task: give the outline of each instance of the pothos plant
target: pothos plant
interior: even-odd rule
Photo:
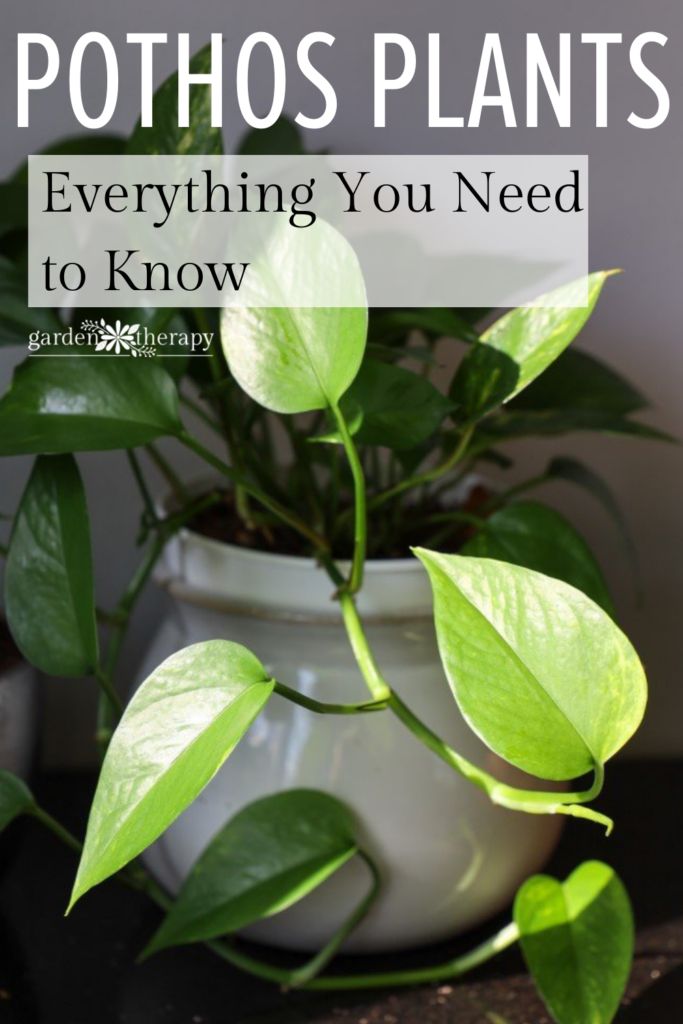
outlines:
[[[22,814],[35,817],[81,855],[69,907],[109,876],[146,893],[166,914],[144,953],[200,941],[231,964],[281,985],[319,990],[409,984],[458,976],[518,941],[548,1010],[560,1024],[612,1021],[627,979],[633,950],[632,914],[624,886],[607,864],[584,862],[563,883],[542,875],[527,880],[517,894],[510,923],[470,953],[432,967],[378,974],[324,973],[330,961],[373,904],[383,882],[371,854],[359,841],[353,810],[326,792],[299,789],[272,794],[244,808],[209,842],[174,901],[157,886],[138,858],[202,791],[270,700],[287,700],[321,715],[395,715],[414,739],[501,806],[521,813],[567,815],[612,828],[612,821],[592,805],[601,792],[606,762],[630,739],[645,712],[646,682],[639,658],[619,626],[600,567],[583,539],[562,515],[525,494],[552,479],[587,488],[623,527],[612,493],[590,469],[568,458],[554,458],[543,473],[458,506],[452,487],[482,461],[510,468],[506,444],[520,437],[585,430],[657,438],[658,434],[631,416],[645,404],[640,394],[608,366],[570,346],[590,315],[610,274],[601,271],[543,298],[541,307],[514,309],[493,320],[488,311],[242,308],[215,311],[138,310],[157,331],[170,322],[221,333],[208,361],[73,357],[24,361],[0,404],[0,456],[36,456],[5,550],[5,608],[11,631],[24,656],[50,676],[92,676],[102,689],[97,731],[102,765],[83,845],[36,802],[24,783],[7,773],[0,775],[0,828]],[[117,659],[138,597],[171,534],[210,511],[236,543],[314,556],[328,575],[369,699],[363,703],[319,703],[274,678],[255,653],[228,638],[199,643],[174,653],[144,681],[123,711],[117,689]],[[552,792],[512,788],[461,755],[419,719],[381,672],[356,606],[367,558],[403,554],[411,548],[431,580],[436,630],[445,679],[465,720],[494,753],[538,778],[577,784]],[[86,498],[75,453],[124,450],[141,497],[141,562],[116,608],[106,613],[96,608]],[[370,885],[337,933],[314,957],[292,971],[254,958],[239,945],[235,932],[302,899],[354,856],[367,864]],[[177,129],[176,84],[172,77],[155,96],[155,128],[136,128],[129,139],[70,140],[57,151],[221,153],[221,134],[210,127],[209,96],[195,88],[191,129]],[[20,212],[25,170],[2,186],[1,341],[24,341],[27,329],[62,327],[60,313],[27,309],[25,298],[25,226]],[[226,486],[192,498],[155,442],[169,437],[223,477]],[[446,337],[464,353],[445,392],[432,382],[438,340]],[[244,150],[253,152],[299,145],[286,122],[272,132],[249,135]],[[176,495],[173,511],[161,516],[150,497],[149,464],[162,472]],[[345,244],[331,228],[322,228],[317,260],[334,257]],[[227,449],[226,458],[201,442],[191,426],[199,419]],[[295,272],[305,277],[314,270],[303,256]],[[290,458],[276,455],[282,435],[288,440]],[[587,305],[574,306],[577,290],[586,288]]]

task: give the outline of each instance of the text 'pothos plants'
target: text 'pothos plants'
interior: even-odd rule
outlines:
[[[102,690],[97,730],[102,766],[83,845],[54,820],[17,778],[0,773],[0,827],[22,814],[35,817],[81,854],[69,907],[110,875],[150,896],[165,912],[143,955],[184,943],[203,942],[226,961],[277,984],[321,989],[410,984],[458,976],[518,941],[548,1010],[560,1024],[606,1024],[614,1018],[628,975],[633,943],[632,915],[624,888],[609,866],[588,861],[562,882],[538,875],[521,885],[510,924],[468,954],[432,967],[376,974],[323,974],[324,968],[375,903],[382,881],[371,838],[334,794],[311,789],[283,790],[245,806],[216,833],[172,902],[137,859],[201,793],[270,701],[290,701],[317,715],[394,715],[414,740],[502,807],[523,813],[569,815],[613,826],[592,804],[601,792],[606,763],[636,731],[645,709],[646,680],[635,650],[617,624],[615,607],[596,557],[566,517],[527,494],[549,484],[578,486],[600,501],[632,550],[618,506],[604,481],[585,465],[561,455],[530,479],[484,489],[469,506],[453,501],[453,487],[484,460],[504,475],[513,465],[506,446],[519,437],[588,430],[651,438],[661,436],[632,416],[646,404],[638,391],[594,357],[570,347],[596,305],[610,272],[599,272],[494,319],[487,310],[367,310],[363,279],[353,249],[321,220],[307,258],[283,259],[287,232],[274,230],[248,281],[248,304],[214,311],[145,310],[146,323],[221,329],[208,361],[58,358],[24,361],[0,404],[0,456],[36,456],[6,547],[5,606],[10,628],[23,655],[51,676],[92,675]],[[314,556],[327,574],[369,699],[322,704],[271,675],[257,655],[230,638],[218,638],[179,650],[150,673],[123,711],[116,686],[118,658],[138,598],[169,538],[209,510],[230,520],[236,535],[255,548]],[[541,780],[567,783],[565,790],[514,788],[452,748],[408,707],[379,666],[357,605],[367,558],[406,555],[411,549],[429,574],[444,682],[466,722],[493,753]],[[86,494],[76,460],[78,452],[124,450],[141,499],[140,563],[114,610],[96,608]],[[366,865],[368,884],[319,953],[292,971],[256,959],[241,947],[234,933],[303,899],[354,857]],[[220,134],[210,127],[209,89],[194,89],[192,128],[178,132],[173,78],[155,96],[155,126],[107,144],[132,153],[221,152]],[[25,306],[25,227],[10,216],[0,220],[0,343],[15,344],[34,313]],[[224,478],[224,485],[193,496],[171,462],[172,445],[188,450]],[[340,306],[292,308],[288,302],[287,274],[312,294],[321,273],[335,276]],[[173,512],[160,514],[150,495],[149,468],[162,475],[174,494]],[[262,308],[261,274],[280,281],[281,307]],[[447,388],[437,388],[432,371],[445,345],[452,367]],[[280,123],[258,146],[293,146],[292,127]],[[225,457],[195,433],[198,422],[226,449]],[[19,171],[7,196],[26,181]],[[194,59],[199,72],[208,58],[204,51]],[[588,305],[573,305],[585,286]],[[93,139],[67,144],[88,150]]]

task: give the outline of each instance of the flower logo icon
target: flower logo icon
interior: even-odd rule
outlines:
[[[154,355],[155,351],[153,347],[140,342],[138,335],[140,324],[126,324],[117,319],[113,326],[106,322],[104,318],[100,318],[99,324],[92,321],[84,321],[82,325],[83,329],[99,335],[99,339],[95,345],[95,352],[105,352],[113,355],[128,354],[134,357]]]

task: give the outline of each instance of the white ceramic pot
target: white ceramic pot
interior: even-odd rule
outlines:
[[[396,950],[442,939],[483,921],[507,905],[521,880],[544,864],[560,833],[558,818],[525,815],[494,807],[480,790],[463,780],[425,748],[389,712],[355,716],[317,716],[275,695],[211,784],[147,854],[148,865],[166,888],[175,891],[199,854],[219,828],[244,805],[263,795],[293,787],[316,787],[342,798],[357,814],[364,844],[380,865],[385,884],[379,901],[345,948],[357,952]],[[174,610],[151,645],[141,678],[172,652],[188,644],[220,636],[250,647],[277,679],[323,701],[349,702],[369,699],[349,648],[327,575],[309,559],[261,553],[231,546],[185,531],[168,546],[163,572]],[[533,786],[532,780],[491,754],[476,738],[458,712],[438,658],[431,612],[431,594],[426,574],[416,559],[369,562],[358,605],[382,670],[399,695],[425,721],[461,753],[508,783]],[[250,937],[283,947],[305,950],[320,947],[359,899],[369,880],[362,862],[352,861],[303,902],[246,930]]]

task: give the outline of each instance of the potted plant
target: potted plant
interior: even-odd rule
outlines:
[[[98,736],[103,761],[70,905],[110,875],[149,894],[167,913],[145,952],[201,940],[231,963],[283,985],[327,988],[409,983],[458,975],[518,940],[551,1013],[561,1022],[613,1019],[628,974],[634,938],[624,886],[604,863],[584,863],[563,883],[536,874],[563,820],[571,816],[610,829],[612,824],[596,807],[607,760],[632,736],[645,710],[645,678],[637,655],[620,629],[597,560],[566,518],[525,494],[551,478],[585,487],[616,514],[610,493],[589,468],[557,457],[542,475],[497,490],[471,477],[481,463],[510,468],[507,441],[583,428],[653,438],[657,433],[631,417],[644,401],[618,374],[570,345],[588,319],[610,274],[599,272],[543,298],[543,309],[521,308],[493,318],[468,310],[367,311],[365,307],[301,310],[227,308],[218,321],[213,311],[147,311],[149,322],[160,326],[172,315],[221,337],[207,363],[189,360],[181,380],[159,358],[26,360],[0,404],[0,456],[37,456],[13,524],[5,575],[6,615],[25,657],[50,675],[92,675],[101,688]],[[75,456],[80,451],[125,450],[141,496],[141,563],[116,609],[100,614],[108,639],[101,651],[94,595],[86,498]],[[341,975],[322,973],[340,946],[396,948],[460,930],[500,908],[518,888],[512,923],[464,958],[409,973]],[[148,672],[124,712],[117,691],[116,662],[137,597],[157,566],[176,602],[182,625],[156,639]],[[172,82],[155,97],[155,129],[137,129],[125,145],[130,152],[156,152],[179,135]],[[74,847],[81,847],[11,774],[0,785],[0,826],[21,813],[33,814]],[[316,952],[292,971],[252,958],[232,936],[247,929],[251,935]],[[162,436],[189,450],[223,482],[185,485],[155,445]],[[437,341],[444,335],[463,345],[463,357],[444,392],[429,379]],[[319,246],[338,266],[340,253],[360,293],[363,284],[351,248],[323,223]],[[221,137],[210,125],[208,100],[193,111],[196,147],[217,153]],[[150,461],[165,475],[172,497],[156,505],[147,479]],[[17,233],[6,247],[6,280],[20,292]],[[191,427],[200,419],[228,454],[202,443]],[[33,313],[15,302],[10,312],[28,323]],[[573,305],[578,287],[587,288],[588,305]]]

